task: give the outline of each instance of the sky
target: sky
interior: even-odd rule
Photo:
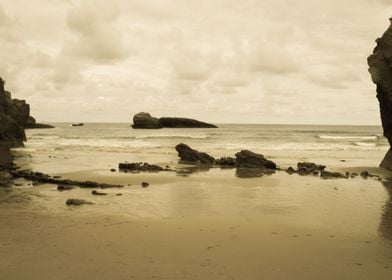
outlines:
[[[370,79],[366,59],[375,46],[375,40],[387,29],[392,12],[392,0],[175,0],[0,0],[0,76],[6,80],[6,87],[15,98],[26,99],[31,106],[31,113],[37,120],[47,122],[131,122],[134,114],[144,111],[158,117],[165,116],[189,117],[215,123],[337,124],[380,124],[375,88]]]

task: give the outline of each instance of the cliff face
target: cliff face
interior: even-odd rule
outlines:
[[[0,77],[0,143],[2,146],[17,147],[23,146],[23,141],[26,141],[24,127],[30,114],[30,107],[24,100],[12,99],[10,93],[4,89],[4,82]]]
[[[380,107],[380,111],[384,135],[388,140],[392,147],[392,19],[391,17],[389,27],[382,36],[376,40],[377,44],[373,52],[373,54],[368,57],[369,72],[373,81],[376,85],[377,96]],[[392,149],[390,148],[380,165],[382,167],[392,170]]]

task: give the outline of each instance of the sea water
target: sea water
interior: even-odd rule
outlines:
[[[27,130],[27,140],[25,147],[16,151],[22,157],[28,156],[37,164],[44,158],[52,157],[60,157],[64,160],[73,158],[77,160],[73,164],[75,168],[90,164],[102,168],[108,164],[116,165],[120,161],[147,161],[151,163],[175,163],[178,159],[175,146],[180,143],[184,143],[200,151],[206,152],[217,158],[223,156],[234,156],[236,152],[245,149],[264,154],[282,165],[295,165],[298,160],[316,160],[323,163],[329,163],[332,159],[336,161],[349,161],[355,166],[376,166],[390,145],[382,135],[382,128],[378,126],[347,126],[325,125],[278,125],[222,124],[217,129],[168,128],[158,129],[132,129],[128,123],[87,123],[83,126],[74,127],[65,123],[56,123],[54,129],[43,129]]]

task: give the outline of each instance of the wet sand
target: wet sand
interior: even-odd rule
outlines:
[[[95,170],[60,174],[66,178],[125,184],[126,188],[103,190],[109,194],[105,196],[93,196],[90,189],[78,189],[59,193],[54,185],[43,185],[36,187],[17,187],[10,190],[0,189],[0,271],[3,279],[390,279],[392,275],[392,189],[389,183],[363,178],[325,180],[311,176],[289,175],[283,172],[257,178],[237,178],[234,170],[211,169],[204,172],[126,174],[104,170]],[[76,207],[65,206],[65,200],[69,198],[83,198],[95,204]],[[148,181],[151,187],[143,188],[139,185],[143,181]]]

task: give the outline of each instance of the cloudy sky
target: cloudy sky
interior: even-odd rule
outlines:
[[[392,0],[189,0],[0,0],[0,73],[14,97],[27,99],[31,106],[33,115],[40,121],[64,121],[129,122],[134,113],[146,111],[158,116],[186,116],[217,123],[274,123],[379,124],[378,105],[375,96],[375,86],[371,83],[367,69],[366,59],[375,45],[374,40],[382,34],[388,26],[388,19],[392,14]]]

